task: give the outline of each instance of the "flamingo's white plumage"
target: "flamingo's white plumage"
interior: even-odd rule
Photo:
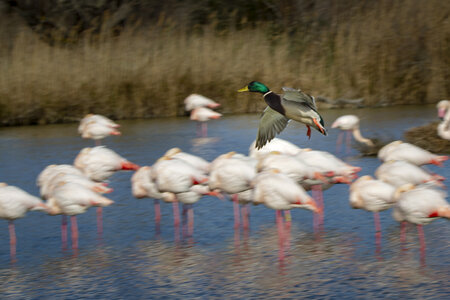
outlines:
[[[8,185],[5,183],[0,183],[0,217],[9,221],[10,245],[11,260],[15,260],[16,250],[16,238],[15,229],[13,221],[16,219],[24,217],[26,213],[31,210],[47,210],[47,207],[39,198],[32,195],[17,187]]]
[[[133,196],[139,199],[146,198],[150,198],[154,199],[155,221],[156,225],[159,226],[161,215],[159,199],[167,202],[174,202],[176,199],[174,194],[167,192],[160,192],[158,189],[156,184],[153,179],[152,174],[152,168],[149,166],[143,166],[136,171],[131,178],[132,188],[132,192]]]
[[[110,127],[102,124],[96,123],[88,123],[84,128],[84,129],[81,134],[82,138],[97,140],[99,140],[111,135],[118,135],[122,134],[115,128]]]
[[[72,244],[73,249],[78,249],[78,228],[76,219],[76,215],[83,213],[91,206],[97,206],[102,207],[111,205],[113,201],[101,195],[82,185],[71,182],[61,182],[53,191],[47,202],[47,204],[50,210],[50,214],[54,215],[61,214],[71,216]]]
[[[384,182],[380,180],[377,180],[372,177],[368,175],[366,175],[359,178],[350,185],[350,196],[349,194],[350,205],[354,208],[367,210],[373,212],[377,212],[385,210],[391,207],[395,202],[394,198],[394,194],[396,189],[394,186]]]
[[[221,155],[211,162],[210,169],[210,173],[208,185],[211,190],[219,190],[232,196],[232,198],[234,209],[234,217],[235,221],[234,225],[236,229],[240,227],[239,203],[246,205],[250,200],[252,186],[251,184],[256,175],[256,166],[257,162],[255,159],[233,152],[229,152],[229,153]],[[248,228],[247,209],[244,205],[243,210],[243,223],[244,229]]]
[[[393,141],[379,150],[378,154],[378,158],[384,162],[392,160],[401,160],[409,162],[416,165],[434,164],[437,165],[442,166],[442,162],[448,159],[448,156],[444,155],[440,156],[432,153],[426,150],[412,144],[400,141]]]
[[[197,134],[202,137],[206,137],[207,135],[207,121],[214,119],[218,119],[223,115],[210,109],[206,107],[197,107],[192,110],[190,114],[190,119],[198,122],[197,125]]]
[[[107,179],[115,172],[121,170],[137,170],[139,166],[127,160],[112,150],[102,146],[98,146],[91,148],[85,148],[80,151],[74,162],[74,166],[81,170],[86,176],[95,181],[103,181]]]
[[[212,119],[218,119],[223,115],[210,109],[205,107],[199,107],[192,110],[190,115],[190,119],[196,121],[200,122],[204,122],[208,121]]]
[[[275,169],[259,173],[253,181],[254,189],[254,199],[255,203],[261,203],[272,209],[276,210],[276,219],[279,241],[279,258],[281,261],[284,257],[284,248],[287,242],[288,238],[285,232],[285,228],[281,213],[282,210],[287,211],[293,208],[302,208],[314,211],[314,212],[321,213],[320,209],[315,202],[306,192],[302,187],[289,177]]]
[[[164,155],[164,156],[172,159],[176,159],[184,161],[198,169],[206,173],[210,172],[209,171],[209,167],[210,163],[204,159],[198,156],[188,153],[184,152],[179,148],[175,147],[175,148],[168,149]]]
[[[406,161],[388,161],[379,166],[375,172],[376,177],[379,179],[396,187],[399,187],[405,184],[409,183],[417,185],[425,183],[430,183],[436,185],[443,186],[442,182],[445,178],[439,175],[430,173],[424,169],[416,165],[410,163]]]
[[[427,224],[438,218],[443,218],[450,219],[450,204],[445,200],[446,196],[445,192],[441,190],[422,185],[420,186],[415,186],[411,184],[407,184],[398,188],[395,193],[395,197],[397,201],[394,207],[393,215],[394,219],[401,223],[401,240],[403,241],[405,237],[406,222],[412,223],[417,225],[421,247],[421,258],[423,265],[425,262],[425,239],[422,226]]]
[[[78,129],[79,134],[82,134],[88,124],[90,124],[94,123],[106,126],[112,128],[118,128],[121,126],[110,119],[104,116],[97,114],[87,114],[80,122]]]
[[[265,170],[276,169],[287,175],[292,179],[298,183],[300,183],[306,179],[311,179],[315,178],[314,170],[306,163],[302,160],[297,157],[297,156],[282,154],[278,152],[272,152],[259,159],[257,167],[258,171],[260,172]]]
[[[190,94],[184,101],[185,105],[185,109],[186,111],[190,111],[196,108],[201,107],[216,108],[221,105],[220,104],[204,96],[197,94]]]
[[[377,248],[380,249],[381,241],[381,227],[378,213],[391,207],[395,204],[395,200],[394,196],[396,189],[394,186],[379,180],[376,180],[370,176],[366,175],[361,177],[352,183],[350,187],[350,193],[349,198],[351,206],[356,209],[362,209],[373,212],[376,232],[376,240]]]
[[[271,152],[278,152],[284,154],[291,155],[295,155],[302,151],[302,149],[290,142],[280,138],[274,138],[262,147],[263,148],[257,149],[256,146],[256,140],[252,142],[249,148],[249,156],[253,158],[257,159]]]

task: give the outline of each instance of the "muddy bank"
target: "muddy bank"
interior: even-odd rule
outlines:
[[[437,121],[421,126],[412,128],[404,133],[405,141],[413,144],[423,148],[431,152],[435,153],[450,154],[450,141],[440,138],[437,134],[437,126],[441,122]]]

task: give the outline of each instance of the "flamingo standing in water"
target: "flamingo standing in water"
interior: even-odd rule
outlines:
[[[43,199],[47,199],[51,197],[55,188],[57,188],[60,184],[69,182],[81,185],[97,193],[102,194],[112,192],[112,189],[107,187],[107,184],[93,181],[87,177],[78,169],[70,165],[51,165],[47,167],[39,174],[37,182],[40,189],[40,194]],[[67,244],[67,219],[66,215],[62,215],[61,231],[62,237],[62,244],[64,250]]]
[[[229,153],[221,155],[211,162],[210,168],[211,168],[208,185],[211,190],[219,190],[230,195],[233,202],[234,214],[234,229],[239,229],[240,225],[239,204],[243,203],[242,212],[242,223],[245,230],[249,228],[248,213],[248,209],[247,205],[251,199],[251,192],[246,192],[252,189],[251,183],[256,175],[256,160],[241,154],[237,154],[236,152],[229,152]]]
[[[337,151],[341,150],[340,149],[340,145],[342,144],[345,132],[347,136],[346,139],[347,153],[350,149],[350,145],[351,133],[355,140],[369,147],[374,147],[374,143],[370,139],[364,138],[361,134],[359,127],[359,123],[360,121],[358,117],[354,115],[345,115],[336,119],[332,124],[331,128],[337,128],[343,130],[339,134],[337,142]]]
[[[350,165],[328,152],[308,149],[304,149],[303,151],[296,155],[296,157],[308,165],[310,170],[315,174],[315,178],[305,179],[301,184],[305,190],[311,190],[322,212],[320,215],[317,215],[318,219],[317,223],[323,226],[324,206],[323,195],[323,191],[338,183],[344,183],[349,184],[353,179],[357,177],[357,174],[362,168]]]
[[[88,138],[96,140],[96,145],[99,146],[100,144],[100,140],[110,135],[119,135],[122,133],[117,129],[121,126],[108,118],[101,115],[95,114],[88,114],[81,120],[78,129],[79,134],[81,134],[83,138]]]
[[[178,159],[174,159],[167,156],[163,156],[153,165],[152,178],[156,184],[157,188],[160,192],[167,192],[172,193],[176,196],[181,193],[190,192],[193,185],[200,184],[207,182],[208,178],[205,172],[182,160]],[[174,225],[176,230],[175,235],[178,236],[177,231],[180,222],[179,217],[179,208],[177,199],[174,199],[173,203]]]
[[[376,232],[375,234],[377,247],[377,253],[379,253],[381,248],[381,229],[379,216],[379,212],[386,210],[393,206],[395,203],[394,195],[396,188],[389,184],[379,180],[375,180],[372,176],[367,175],[359,178],[350,185],[350,193],[349,198],[351,207],[357,209],[362,209],[373,212]]]
[[[9,223],[10,245],[10,254],[12,261],[15,261],[16,253],[16,240],[15,227],[13,221],[16,219],[24,217],[27,211],[34,210],[48,210],[48,207],[38,198],[28,193],[17,187],[8,185],[5,183],[0,183],[0,218],[6,219]]]
[[[76,217],[76,215],[83,213],[91,206],[95,206],[102,207],[111,205],[113,201],[94,192],[90,189],[80,184],[70,182],[66,183],[62,182],[56,187],[47,202],[51,215],[61,214],[70,216],[71,222],[72,246],[74,250],[78,250],[78,227]]]
[[[199,107],[192,110],[190,115],[190,119],[198,122],[197,131],[199,136],[204,137],[208,136],[207,135],[207,121],[211,120],[212,119],[218,119],[223,115],[210,109],[205,107]],[[200,126],[200,131],[199,129]]]
[[[207,195],[215,196],[220,197],[219,193],[215,191],[211,191],[206,185],[199,184],[195,184],[190,187],[189,191],[173,194],[173,198],[177,201],[183,204],[183,209],[182,211],[183,219],[186,220],[186,214],[187,216],[187,223],[188,231],[187,229],[188,236],[193,236],[194,221],[194,217],[193,204],[199,201],[202,196]],[[183,230],[184,232],[184,225]]]
[[[401,160],[406,161],[419,166],[427,164],[434,164],[442,167],[442,163],[448,159],[448,156],[444,155],[440,156],[432,153],[426,150],[412,144],[400,141],[394,141],[383,147],[382,147],[378,153],[378,158],[385,162],[392,160]]]
[[[133,196],[139,199],[146,198],[150,198],[154,199],[155,223],[158,232],[161,217],[161,213],[159,200],[163,200],[165,202],[172,202],[176,200],[174,194],[167,192],[160,192],[157,187],[156,183],[152,180],[152,168],[149,166],[143,166],[136,171],[131,178],[132,188],[132,192]]]
[[[401,241],[405,240],[406,222],[412,223],[417,225],[420,242],[421,258],[422,264],[425,264],[425,251],[426,247],[424,234],[422,226],[427,224],[440,217],[448,219],[450,218],[450,204],[445,200],[446,194],[444,191],[424,186],[415,186],[411,184],[406,184],[396,190],[395,195],[397,202],[394,208],[393,215],[394,219],[401,223]]]
[[[116,172],[122,170],[138,170],[139,166],[122,157],[114,151],[103,146],[99,146],[91,148],[86,148],[82,149],[75,159],[74,162],[74,166],[81,170],[88,178],[98,182],[102,182],[106,180]],[[99,234],[102,234],[102,207],[97,207],[97,221]]]
[[[258,204],[264,204],[268,207],[276,210],[276,219],[279,241],[279,259],[284,260],[284,249],[288,239],[287,235],[285,235],[283,220],[281,213],[282,210],[289,210],[296,207],[311,210],[317,213],[321,213],[321,209],[316,204],[314,200],[308,195],[304,189],[293,180],[291,178],[275,169],[259,173],[254,180],[254,202]]]

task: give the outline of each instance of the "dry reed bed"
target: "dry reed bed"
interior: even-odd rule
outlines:
[[[147,29],[126,30],[118,36],[86,34],[85,38],[75,44],[71,43],[61,46],[50,46],[40,40],[27,28],[20,28],[15,35],[0,33],[2,39],[9,39],[0,48],[0,121],[4,125],[65,122],[74,121],[89,112],[101,113],[116,119],[183,115],[183,99],[191,93],[200,93],[222,103],[222,112],[251,112],[260,110],[264,106],[259,97],[237,94],[236,90],[252,80],[260,80],[278,92],[282,86],[300,87],[313,95],[322,95],[333,98],[342,97],[364,97],[366,105],[389,104],[431,103],[450,95],[450,2],[433,0],[422,2],[418,5],[404,5],[411,2],[380,1],[373,10],[365,11],[356,9],[346,18],[332,18],[328,29],[317,34],[308,33],[289,36],[285,34],[269,35],[268,24],[240,30],[229,29],[218,33],[213,25],[202,27],[202,34],[190,34],[169,23],[155,25]]]

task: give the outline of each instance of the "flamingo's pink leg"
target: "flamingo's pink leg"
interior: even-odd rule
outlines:
[[[426,247],[425,238],[423,230],[423,226],[419,224],[418,223],[417,228],[419,236],[420,244],[420,249],[421,261],[422,265],[425,265],[425,259]]]
[[[234,226],[235,228],[239,228],[240,224],[240,220],[239,205],[238,198],[237,194],[233,194],[232,197],[234,212]]]
[[[66,215],[62,215],[61,231],[62,245],[63,250],[67,249],[67,217]]]
[[[10,220],[8,225],[10,237],[10,256],[12,261],[15,261],[16,257],[16,245],[17,241],[15,231],[15,226],[12,220]]]
[[[78,232],[77,219],[75,215],[71,216],[71,225],[72,243],[72,247],[74,250],[78,249]]]
[[[102,213],[102,207],[97,207],[97,212],[96,210],[97,218],[97,232],[99,236],[101,236],[103,232],[103,228]]]
[[[282,215],[280,210],[276,210],[276,220],[278,233],[279,245],[279,260],[284,260],[284,239],[285,241],[284,232],[284,227]]]

